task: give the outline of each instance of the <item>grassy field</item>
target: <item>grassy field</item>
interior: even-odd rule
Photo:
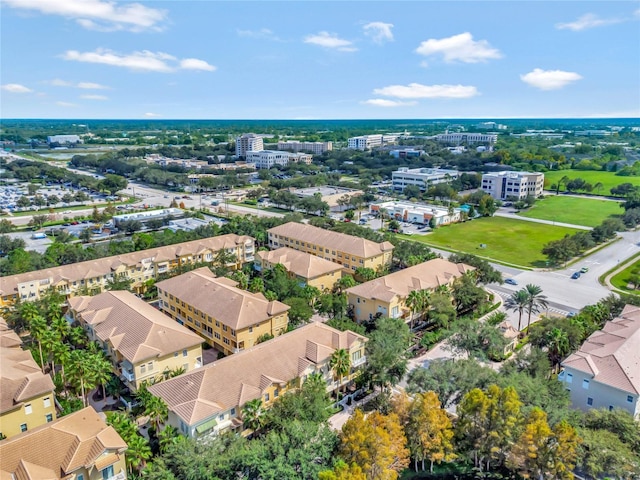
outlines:
[[[497,261],[525,267],[546,267],[546,257],[541,252],[543,245],[552,240],[561,239],[565,234],[574,234],[577,230],[573,229],[499,217],[478,218],[473,221],[439,228],[431,234],[420,236],[401,236],[407,239],[419,241],[435,247],[461,251],[493,259]],[[481,249],[481,243],[487,246]]]
[[[618,202],[594,199],[563,196],[547,196],[546,198],[536,201],[535,205],[529,209],[519,213],[520,216],[553,221],[557,222],[594,227],[600,224],[603,220],[611,215],[622,214],[623,210]]]
[[[611,284],[615,287],[623,291],[631,294],[640,295],[640,291],[628,288],[629,281],[629,277],[636,271],[640,272],[640,260],[638,260],[611,278]]]
[[[616,176],[614,172],[598,171],[561,170],[560,170],[549,171],[544,173],[545,177],[545,188],[550,189],[552,184],[556,183],[565,176],[571,179],[580,178],[595,186],[598,182],[602,183],[603,187],[601,191],[592,191],[593,194],[611,195],[610,190],[611,188],[624,183],[630,183],[636,186],[640,186],[640,177],[636,177]]]

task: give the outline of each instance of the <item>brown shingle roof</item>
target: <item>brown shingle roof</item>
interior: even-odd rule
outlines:
[[[640,308],[628,304],[618,318],[606,323],[602,330],[595,331],[583,344],[577,352],[569,356],[561,365],[593,375],[593,379],[598,382],[624,391],[636,394],[640,394]]]
[[[275,250],[267,251],[259,251],[256,255],[263,260],[271,264],[282,264],[286,270],[300,277],[307,279],[311,279],[334,272],[341,271],[343,267],[338,264],[320,257],[286,247],[282,247]]]
[[[386,241],[378,243],[362,238],[327,230],[313,226],[294,222],[290,222],[270,229],[269,228],[268,233],[291,238],[309,243],[323,246],[327,248],[348,253],[360,257],[367,258],[383,254],[385,252],[392,251],[394,247],[391,243]]]
[[[34,360],[30,352],[17,348],[0,348],[0,414],[17,408],[26,400],[52,392],[55,388],[50,376],[44,374]]]
[[[221,322],[233,330],[239,330],[261,322],[271,317],[288,311],[290,307],[278,301],[268,301],[261,293],[255,294],[235,287],[237,283],[227,278],[217,278],[206,266],[179,276],[156,283],[157,288],[174,296],[189,305]]]
[[[70,309],[74,310],[84,322],[92,326],[97,336],[103,341],[110,341],[123,357],[133,364],[150,358],[163,357],[172,353],[201,344],[201,337],[182,326],[131,293],[124,291],[108,291],[92,297],[76,297],[69,300]]]
[[[389,302],[396,297],[406,297],[411,291],[416,290],[434,289],[440,286],[448,285],[456,278],[460,277],[465,273],[475,269],[463,263],[456,264],[443,259],[434,259],[396,272],[395,272],[348,289],[345,292],[365,298],[377,299]]]
[[[151,393],[162,398],[170,409],[191,425],[205,420],[211,416],[234,407],[240,407],[250,400],[261,397],[266,388],[275,383],[281,385],[300,376],[309,365],[325,361],[336,349],[343,348],[348,349],[357,341],[365,342],[367,338],[349,331],[341,332],[318,322],[307,325],[241,352],[207,365],[193,372],[184,374],[149,387]]]
[[[61,479],[81,467],[88,467],[94,464],[105,451],[115,454],[122,454],[128,446],[112,427],[106,425],[98,413],[90,406],[59,419],[0,442],[0,474],[9,477],[13,473],[18,478],[30,480]]]

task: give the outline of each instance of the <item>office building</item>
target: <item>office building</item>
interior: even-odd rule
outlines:
[[[409,185],[417,186],[422,191],[426,191],[433,186],[442,183],[449,183],[458,178],[459,174],[458,170],[434,168],[417,168],[411,169],[406,167],[402,167],[392,173],[392,185],[394,190],[402,191]]]
[[[318,155],[323,153],[327,151],[332,151],[332,142],[305,142],[295,141],[289,140],[291,141],[279,141],[277,145],[278,150],[284,150],[294,152],[294,153],[301,152],[309,153]]]
[[[389,155],[397,159],[419,158],[421,156],[426,154],[426,152],[422,150],[416,150],[412,148],[406,148],[402,149],[395,149],[389,151]]]
[[[506,171],[500,172],[492,172],[483,174],[481,187],[484,192],[490,195],[497,200],[505,200],[509,198],[513,198],[517,200],[521,200],[531,196],[536,198],[542,195],[544,187],[544,173],[538,173]]]
[[[247,152],[246,157],[247,164],[255,165],[255,169],[269,169],[275,166],[286,166],[290,163],[298,163],[311,164],[312,160],[312,156],[304,153],[293,153],[284,151],[262,150],[263,151]]]
[[[389,144],[395,143],[397,140],[397,135],[387,135],[376,134],[372,135],[368,135],[348,138],[348,148],[363,151]]]
[[[50,145],[73,145],[82,143],[82,139],[77,135],[54,135],[47,137],[47,143]]]
[[[461,221],[463,217],[463,211],[459,208],[453,208],[451,214],[448,207],[399,201],[389,201],[370,205],[370,213],[374,215],[379,216],[384,210],[386,218],[391,218],[403,222],[425,225],[441,226]]]
[[[247,133],[249,134],[244,134],[236,138],[236,157],[245,157],[248,152],[254,152],[263,150],[264,148],[263,138],[262,137],[252,133]]]
[[[435,140],[441,143],[458,144],[464,143],[468,145],[480,143],[493,144],[497,143],[497,134],[465,133],[448,133],[444,134],[435,135]]]

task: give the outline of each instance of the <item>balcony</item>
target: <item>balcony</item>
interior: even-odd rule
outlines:
[[[363,356],[358,359],[354,361],[352,361],[352,365],[351,366],[355,368],[365,363],[366,361],[366,356]]]
[[[121,373],[121,377],[125,379],[126,381],[130,382],[134,382],[135,380],[135,375],[133,371],[123,369]]]
[[[126,480],[126,476],[125,472],[121,470],[121,471],[116,474],[112,476],[107,478],[107,480]]]

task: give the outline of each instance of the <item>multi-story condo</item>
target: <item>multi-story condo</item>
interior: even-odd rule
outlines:
[[[113,427],[107,425],[99,414],[91,407],[86,407],[46,425],[0,442],[0,479],[37,480],[127,480],[125,459],[127,445]]]
[[[520,200],[531,196],[536,198],[542,195],[544,186],[544,173],[519,172],[513,171],[503,171],[501,172],[492,172],[483,174],[481,187],[483,191],[487,193],[497,200],[504,200],[511,197]]]
[[[452,285],[456,279],[475,269],[463,263],[456,264],[443,259],[434,259],[429,261],[404,269],[356,286],[346,290],[349,306],[352,310],[357,322],[369,320],[379,316],[394,318],[404,318],[409,322],[410,310],[406,305],[407,297],[412,290],[434,290],[440,287]]]
[[[394,246],[388,241],[378,243],[362,238],[331,231],[305,224],[290,222],[268,230],[268,242],[271,249],[286,247],[312,254],[341,265],[346,272],[353,273],[359,266],[374,269],[390,267]]]
[[[258,399],[267,407],[288,391],[300,387],[311,374],[321,374],[327,385],[327,391],[332,391],[352,381],[366,361],[365,352],[366,337],[347,331],[342,332],[320,323],[314,322],[239,353],[207,365],[198,371],[170,379],[150,387],[148,391],[164,400],[169,410],[168,423],[174,426],[185,436],[192,437],[215,435],[230,430],[243,431],[242,408],[247,402]],[[350,373],[341,379],[335,377],[329,364],[330,357],[338,348],[347,350],[351,363]]]
[[[387,144],[391,144],[397,142],[397,135],[387,135],[376,134],[372,135],[368,135],[348,138],[348,148],[364,151]]]
[[[237,288],[237,282],[225,277],[216,277],[206,266],[168,280],[156,283],[161,310],[181,324],[196,332],[210,345],[227,354],[232,354],[251,347],[263,336],[276,336],[286,332],[288,325],[288,314],[289,306],[280,302],[267,300],[262,293],[253,293]]]
[[[436,226],[440,226],[458,222],[462,219],[462,209],[453,207],[451,215],[447,207],[433,205],[412,203],[410,202],[388,201],[370,205],[370,212],[375,215],[380,215],[381,212],[385,211],[385,217],[395,219],[399,221],[427,225],[433,222]]]
[[[403,191],[407,186],[411,185],[418,186],[421,191],[425,191],[434,185],[442,183],[449,183],[458,178],[459,174],[457,170],[434,168],[420,168],[410,169],[406,167],[402,167],[392,173],[392,181],[393,189]]]
[[[114,371],[132,391],[137,391],[143,383],[150,383],[166,374],[182,371],[187,372],[202,366],[202,338],[174,321],[141,299],[126,291],[108,291],[92,297],[86,296],[78,296],[69,300],[69,317],[78,322],[85,330],[92,341],[97,341],[112,362]]]
[[[312,155],[301,153],[292,153],[284,151],[262,150],[263,151],[247,152],[246,157],[247,163],[254,164],[256,169],[268,169],[277,165],[284,166],[288,165],[290,163],[298,163],[311,164],[312,160]]]
[[[236,157],[245,157],[248,152],[254,152],[263,150],[264,148],[263,138],[262,137],[252,133],[247,133],[249,134],[244,134],[236,138]]]
[[[282,265],[292,278],[296,279],[301,285],[306,285],[317,288],[322,292],[326,289],[332,289],[334,285],[342,276],[342,266],[336,263],[311,254],[286,247],[282,247],[275,250],[267,251],[259,251],[256,256],[254,268],[259,271],[271,269],[277,265]]]
[[[640,420],[640,307],[630,305],[626,305],[619,317],[606,323],[602,330],[595,331],[583,344],[578,351],[571,355],[561,363],[563,369],[558,377],[570,392],[571,400],[574,407],[583,410],[606,408],[610,410],[621,408]]]
[[[133,288],[140,292],[145,288],[144,283],[185,265],[200,263],[212,264],[219,260],[220,251],[235,256],[227,265],[231,268],[240,268],[243,264],[254,261],[255,243],[253,237],[228,234],[208,238],[93,260],[4,277],[0,282],[0,307],[10,305],[19,299],[23,301],[35,300],[52,288],[69,297],[85,294],[98,293],[104,290],[110,280],[121,278],[131,279]]]
[[[30,351],[21,349],[21,339],[1,320],[0,325],[1,334],[0,359],[0,433],[5,437],[9,438],[52,421],[57,417],[54,402],[54,393],[55,387],[50,376],[43,373],[39,366],[34,360]]]
[[[459,144],[462,143],[471,144],[482,143],[493,144],[497,142],[497,134],[465,133],[448,133],[444,134],[435,135],[436,140],[441,143]]]
[[[277,145],[278,150],[286,150],[294,152],[307,152],[318,155],[323,153],[327,151],[332,151],[332,142],[305,142],[295,141],[289,140],[291,141],[279,141]]]

